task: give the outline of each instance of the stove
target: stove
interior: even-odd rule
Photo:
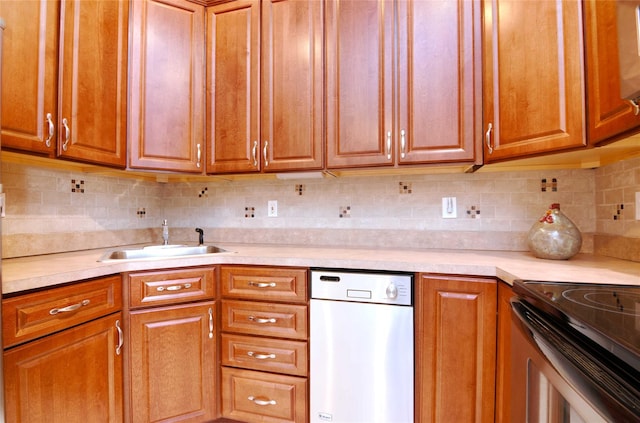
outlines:
[[[516,280],[513,286],[515,293],[537,308],[543,311],[569,330],[575,331],[589,343],[594,343],[602,349],[605,356],[611,355],[632,369],[631,373],[640,373],[640,286],[625,286],[605,284],[572,283]]]

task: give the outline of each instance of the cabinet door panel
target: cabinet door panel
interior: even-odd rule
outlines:
[[[327,168],[333,168],[392,164],[394,155],[392,148],[392,114],[394,90],[392,77],[393,59],[393,2],[381,1],[355,1],[327,2],[326,19],[327,149]]]
[[[2,63],[2,148],[17,149],[52,156],[54,155],[56,142],[57,104],[58,24],[60,5],[59,1],[39,0],[41,1],[2,1],[1,14],[7,25],[4,34],[3,54],[5,58]],[[50,137],[47,115],[51,115],[53,130]]]
[[[58,156],[122,167],[126,166],[126,124],[127,110],[126,106],[127,84],[128,1],[91,2],[67,0],[62,2],[60,31],[61,47],[59,64],[60,72],[60,86],[58,136]],[[70,129],[68,134],[62,119]]]
[[[207,104],[209,108],[207,116],[207,172],[214,173],[260,171],[260,82],[259,78],[260,36],[260,1],[242,0],[211,7],[207,10],[207,63],[210,64],[207,77]]]
[[[408,1],[398,2],[399,65],[398,69],[399,87],[399,130],[404,132],[393,134],[399,150],[399,163],[413,163],[474,161],[475,155],[475,143],[480,139],[481,119],[481,18],[480,1]]]
[[[215,382],[216,367],[215,345],[216,333],[210,327],[215,311],[213,301],[194,305],[188,305],[132,311],[130,317],[130,323],[131,421],[141,423],[162,421],[199,422],[214,420],[216,411]]]
[[[41,339],[4,352],[5,419],[8,423],[34,423],[49,422],[54,423],[123,422],[123,398],[122,355],[116,354],[118,335],[115,322],[122,319],[118,313]]]
[[[130,123],[129,128],[130,168],[160,169],[198,173],[202,171],[204,144],[204,7],[184,0],[170,0],[164,1],[147,0],[131,2],[132,12],[130,86]]]
[[[585,106],[581,2],[569,1],[547,2],[533,2],[505,0],[494,0],[485,4],[484,27],[484,99],[485,129],[492,123],[492,151],[485,145],[485,163],[506,158],[520,157],[576,147],[584,146],[586,142],[584,127]]]
[[[323,39],[323,2],[318,0],[304,1],[282,1],[266,0],[262,2],[261,101],[261,113],[262,121],[261,130],[263,149],[266,147],[267,156],[262,168],[266,171],[276,171],[296,169],[321,169],[323,164]],[[295,39],[295,47],[291,42]]]

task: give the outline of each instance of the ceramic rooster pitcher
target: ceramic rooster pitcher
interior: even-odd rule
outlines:
[[[569,259],[579,252],[582,244],[582,237],[580,231],[572,221],[560,211],[560,204],[554,203],[546,212],[531,228],[528,234],[527,240],[529,249],[536,257],[546,259],[554,259],[558,260]]]

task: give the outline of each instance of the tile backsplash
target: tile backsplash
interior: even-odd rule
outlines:
[[[172,239],[182,242],[198,240],[194,227],[205,228],[205,239],[210,242],[248,242],[355,246],[360,247],[455,248],[505,250],[526,250],[526,232],[551,204],[557,202],[584,234],[583,252],[594,252],[594,239],[606,239],[604,252],[610,255],[619,238],[640,240],[640,221],[635,220],[635,192],[640,190],[640,159],[633,159],[596,169],[554,170],[491,173],[330,177],[298,180],[254,179],[225,180],[221,178],[204,181],[165,183],[29,166],[16,163],[2,163],[2,181],[6,195],[6,216],[3,220],[3,257],[10,257],[160,241],[162,219],[168,219]],[[443,197],[455,197],[457,218],[442,219]],[[268,201],[277,200],[277,217],[268,217]]]

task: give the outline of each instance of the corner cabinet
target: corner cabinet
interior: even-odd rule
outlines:
[[[640,115],[635,115],[634,108],[620,97],[620,85],[618,47],[617,10],[615,1],[588,0],[583,2],[584,8],[586,64],[588,101],[587,108],[587,131],[590,145],[597,145],[603,142],[623,137],[637,131],[640,126]]]
[[[495,279],[443,276],[421,274],[414,285],[415,309],[415,355],[416,359],[415,422],[494,422],[495,377],[496,361],[496,329],[497,285]]]
[[[3,60],[2,102],[9,106],[2,109],[2,147],[54,157],[124,168],[126,163],[127,84],[129,0],[89,2],[73,0],[40,1],[11,1],[2,3],[2,15],[7,25],[4,36],[4,56],[13,60]]]
[[[582,2],[574,1],[535,2],[507,0],[491,0],[484,2],[484,34],[483,41],[484,73],[484,127],[485,133],[484,162],[488,163],[505,159],[529,156],[586,146],[585,123],[585,85],[582,13]]]
[[[131,2],[131,48],[129,82],[130,87],[129,102],[129,169],[165,170],[179,172],[202,173],[204,169],[204,59],[205,55],[204,6],[184,0],[137,0]]]
[[[407,164],[475,162],[476,148],[481,132],[481,43],[481,1],[453,1],[449,2],[380,0],[367,2],[327,2],[326,22],[327,122],[327,165],[329,169]]]
[[[274,172],[322,169],[324,164],[323,119],[323,23],[324,1],[314,0],[297,1],[251,0],[240,0],[209,7],[207,11],[207,173],[255,172]]]
[[[129,348],[126,358],[126,370],[129,382],[126,391],[128,421],[132,423],[144,423],[165,421],[199,423],[213,420],[218,417],[216,353],[217,326],[215,296],[215,268],[204,267],[172,270],[138,272],[126,274],[126,300]]]

